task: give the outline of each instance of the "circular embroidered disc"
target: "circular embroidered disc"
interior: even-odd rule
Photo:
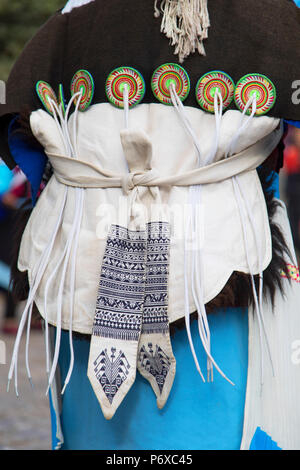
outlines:
[[[202,76],[199,80],[196,87],[196,98],[199,105],[203,110],[214,114],[214,103],[215,95],[217,91],[221,94],[223,101],[223,110],[227,109],[233,101],[235,85],[231,77],[227,74],[223,72],[219,71],[212,71]]]
[[[141,74],[135,69],[131,67],[120,67],[113,70],[109,75],[106,82],[106,94],[109,101],[115,106],[120,108],[124,108],[123,98],[124,88],[127,84],[128,90],[128,98],[130,107],[134,107],[141,102],[145,94],[145,83],[143,78]]]
[[[43,81],[38,81],[36,85],[36,90],[38,95],[46,110],[52,115],[53,115],[53,111],[52,110],[53,108],[50,103],[50,100],[53,100],[58,107],[58,101],[56,95],[54,91],[48,83]]]
[[[151,86],[152,86],[152,90],[156,98],[162,103],[168,105],[172,103],[170,92],[170,86],[173,82],[177,94],[182,102],[186,99],[189,94],[190,90],[190,80],[188,75],[184,68],[176,64],[172,63],[166,63],[156,69],[152,77]]]
[[[257,99],[257,105],[256,116],[263,115],[269,112],[274,105],[276,101],[276,89],[272,81],[265,76],[260,74],[248,74],[240,79],[236,86],[234,96],[235,102],[237,107],[243,112],[249,99],[255,94]],[[247,111],[247,114],[251,114],[251,105]]]
[[[82,95],[78,109],[81,111],[86,111],[90,105],[92,101],[94,94],[94,83],[92,75],[88,71],[84,70],[79,70],[74,76],[71,82],[71,95],[73,96],[75,93],[82,92]],[[75,105],[76,105],[79,97],[73,100]]]

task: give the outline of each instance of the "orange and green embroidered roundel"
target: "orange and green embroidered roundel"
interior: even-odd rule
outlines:
[[[124,87],[127,86],[128,88],[128,92],[129,106],[133,107],[141,102],[145,94],[145,83],[142,75],[135,69],[131,67],[118,67],[112,71],[109,75],[107,79],[105,88],[107,97],[110,102],[115,106],[120,108],[124,108]]]
[[[276,89],[271,80],[264,75],[258,74],[248,74],[241,78],[237,84],[235,90],[234,98],[237,107],[243,112],[250,98],[254,95],[256,96],[256,107],[257,105],[256,114],[258,116],[263,115],[269,112],[275,104],[276,100]],[[246,113],[250,115],[252,106],[251,105]]]
[[[200,107],[205,111],[212,113],[215,111],[214,106],[216,93],[219,92],[222,97],[223,107],[224,110],[228,108],[233,101],[235,85],[231,77],[227,74],[223,72],[219,71],[211,71],[211,72],[204,74],[198,81],[196,88],[196,99]]]
[[[173,84],[175,88],[176,92],[182,102],[185,100],[189,94],[190,90],[190,80],[188,75],[184,68],[176,64],[172,63],[167,63],[162,65],[155,70],[153,74],[151,83],[152,89],[154,95],[161,103],[169,105],[172,104],[170,88],[171,84]]]
[[[71,83],[71,95],[74,96],[74,94],[81,92],[82,93],[79,104],[78,108],[81,112],[87,110],[91,103],[93,99],[94,93],[94,83],[92,75],[88,71],[84,70],[79,70],[73,77]],[[78,101],[79,96],[73,100],[75,105],[76,105]]]
[[[36,91],[42,103],[47,111],[52,115],[53,115],[54,106],[55,104],[58,108],[58,102],[57,97],[54,91],[50,85],[46,82],[42,81],[38,81],[36,85]]]

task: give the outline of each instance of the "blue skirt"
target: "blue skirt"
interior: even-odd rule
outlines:
[[[239,450],[242,437],[248,362],[248,309],[227,309],[209,315],[212,343],[212,354],[222,371],[234,382],[235,386],[231,385],[214,370],[214,382],[204,384],[196,369],[185,330],[176,332],[172,340],[173,351],[177,362],[177,369],[173,387],[167,403],[163,411],[157,408],[155,396],[148,382],[138,372],[135,382],[111,421],[106,421],[87,377],[87,370],[89,351],[89,341],[74,339],[75,365],[71,380],[62,398],[62,407],[61,422],[64,439],[62,449],[85,450]],[[63,332],[59,362],[62,382],[68,371],[70,357],[68,333]],[[192,322],[192,331],[195,347],[203,373],[206,369],[206,357],[199,338],[197,322]],[[52,423],[55,429],[55,418]]]

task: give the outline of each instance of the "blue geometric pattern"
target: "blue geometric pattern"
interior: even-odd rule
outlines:
[[[140,348],[138,356],[138,363],[139,369],[142,374],[146,372],[154,377],[161,395],[171,366],[171,361],[167,354],[163,351],[162,346],[168,343],[169,328],[168,313],[168,287],[169,265],[170,233],[169,223],[159,222],[147,224],[147,255],[145,296],[143,316],[142,334],[140,342]],[[142,341],[142,339],[149,343],[147,347]],[[156,334],[160,336],[153,336]]]
[[[117,225],[113,225],[108,236],[102,264],[93,330],[93,335],[97,337],[108,338],[112,340],[124,340],[132,343],[127,346],[131,349],[136,341],[136,352],[130,353],[148,373],[154,376],[161,393],[171,365],[170,360],[159,345],[154,345],[155,352],[152,348],[152,342],[148,344],[148,349],[144,346],[138,351],[138,346],[141,334],[158,334],[166,336],[169,332],[168,311],[168,284],[170,233],[169,224],[161,222],[152,222],[147,224],[146,231],[133,231]],[[119,349],[118,356],[116,347],[111,348],[110,358],[105,348],[94,362],[94,371],[97,379],[101,385],[107,398],[111,404],[116,394],[128,376],[130,367],[136,367],[136,363],[130,365],[125,354],[128,349],[124,346],[125,353]]]
[[[110,358],[106,349],[100,353],[98,357],[94,362],[94,369],[96,376],[104,391],[104,392],[111,404],[114,397],[124,381],[126,380],[130,366],[123,352],[120,350],[118,356],[116,356],[116,348],[111,348],[111,353]]]
[[[109,338],[133,341],[138,341],[141,329],[144,299],[146,268],[146,235],[145,231],[131,231],[126,228],[114,225],[111,229],[107,242],[102,265],[93,331],[93,335]]]
[[[164,352],[160,346],[156,345],[154,352],[152,343],[148,343],[148,351],[145,345],[140,350],[139,357],[139,361],[142,367],[154,377],[161,393],[163,389],[166,379],[170,369],[171,363],[170,359]]]
[[[144,301],[142,333],[148,334],[155,333],[166,333],[169,331],[168,312],[168,286],[169,264],[170,232],[169,224],[162,222],[152,222],[147,224],[147,254],[146,275],[145,296]]]

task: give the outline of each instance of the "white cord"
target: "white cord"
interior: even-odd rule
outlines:
[[[197,153],[198,161],[198,165],[202,167],[202,159],[201,154],[202,154],[198,139],[186,114],[186,112],[184,106],[177,93],[176,92],[175,86],[172,82],[169,89],[170,91],[170,96],[174,107],[178,114],[180,119],[184,126],[187,132],[191,137],[193,141]]]
[[[199,237],[200,229],[199,217],[199,213],[201,198],[202,186],[196,186],[193,190],[195,197],[194,205],[195,209],[194,211],[195,221],[195,234],[197,234],[196,240],[197,244],[194,259],[194,264],[193,268],[194,272],[194,276],[197,280],[195,288],[199,297],[201,303],[197,303],[200,308],[200,314],[198,317],[198,329],[202,327],[203,332],[206,338],[209,355],[211,354],[211,339],[210,330],[203,298],[203,282],[202,284],[203,276],[202,249]],[[212,378],[213,374],[212,360],[207,356],[207,361],[208,381],[210,381],[210,375]],[[197,211],[197,204],[199,204],[199,208]],[[196,256],[197,258],[197,264],[196,261]]]
[[[186,226],[185,241],[185,259],[184,268],[185,290],[185,320],[188,338],[196,367],[202,378],[205,381],[196,355],[192,339],[190,327],[189,300],[189,288],[187,271],[188,267],[187,256],[189,232],[193,234],[192,282],[191,281],[192,292],[198,315],[198,328],[201,341],[207,356],[208,380],[213,378],[213,364],[220,374],[230,383],[234,385],[221,370],[214,360],[211,354],[211,342],[210,331],[204,302],[202,286],[202,280],[199,271],[199,264],[201,267],[201,249],[199,246],[199,216],[197,207],[201,198],[201,187],[197,186],[191,186],[189,190],[189,205],[192,209],[192,214],[189,214],[188,222]],[[197,137],[187,116],[183,105],[176,92],[174,84],[170,84],[170,94],[172,102],[187,132],[191,137],[194,143],[198,158],[198,165],[203,166],[213,161],[218,148],[220,136],[221,124],[223,108],[223,102],[221,94],[218,91],[215,95],[215,115],[216,127],[213,147],[206,159],[202,162],[201,149]]]
[[[73,239],[77,228],[80,214],[79,207],[80,201],[76,197],[75,215],[70,233],[62,255],[60,259],[48,280],[45,291],[45,297],[48,292],[49,287],[58,269],[63,261],[64,261],[58,292],[57,303],[57,309],[56,332],[56,341],[54,355],[48,383],[48,387],[46,393],[47,395],[52,382],[54,377],[58,362],[60,347],[61,338],[62,316],[63,293],[64,287],[67,267],[69,262],[72,246]]]
[[[72,332],[73,328],[73,317],[74,305],[75,285],[76,263],[79,237],[84,205],[84,191],[80,189],[79,194],[79,215],[77,227],[76,229],[75,240],[73,251],[72,261],[71,268],[70,291],[70,312],[69,333],[70,355],[70,363],[69,368],[62,391],[63,395],[70,380],[72,373],[74,365],[74,352]]]
[[[17,368],[19,348],[22,334],[27,320],[26,350],[25,354],[27,374],[30,382],[32,385],[32,380],[29,361],[30,325],[31,321],[34,298],[47,266],[59,228],[61,224],[63,214],[66,203],[68,189],[66,186],[61,208],[57,222],[48,244],[42,254],[36,268],[33,269],[33,281],[32,286],[29,291],[27,302],[23,312],[18,330],[9,371],[7,389],[8,391],[13,374],[15,374],[15,390],[18,397],[18,389]],[[59,132],[62,138],[68,156],[73,153],[73,148],[70,140],[67,123],[67,118],[74,99],[79,98],[75,108],[74,124],[73,131],[76,132],[76,124],[78,109],[82,95],[82,91],[74,95],[71,99],[65,115],[63,113],[62,107],[57,107],[57,104],[51,98],[49,101],[53,116]],[[45,307],[45,334],[46,362],[47,374],[49,374],[49,333],[47,307]],[[76,207],[81,199],[78,195],[83,189],[80,188],[76,196]],[[46,299],[47,297],[47,284],[46,286]],[[74,140],[76,147],[76,138]],[[77,220],[77,215],[74,219]]]
[[[262,249],[259,243],[257,233],[256,226],[247,198],[246,198],[238,176],[234,179],[242,197],[247,210],[247,214],[250,220],[251,225],[254,236],[257,249],[259,270],[259,291],[258,300],[261,323],[266,342],[266,345],[272,370],[273,377],[275,375],[275,371],[270,347],[270,342],[268,336],[264,317],[263,312],[263,303],[262,305],[263,297],[263,270]],[[253,279],[253,283],[255,286],[254,277],[252,274]]]
[[[219,143],[221,131],[221,127],[223,111],[223,100],[222,96],[219,91],[216,91],[214,98],[215,121],[215,132],[213,141],[214,143],[210,152],[204,161],[204,166],[211,164],[214,160],[218,150]]]
[[[208,378],[213,376],[212,364],[214,365],[222,377],[227,380],[230,384],[234,385],[232,381],[228,379],[216,363],[211,354],[211,347],[210,340],[211,336],[204,302],[203,294],[202,281],[199,270],[199,266],[201,266],[201,248],[199,245],[199,211],[197,211],[197,206],[201,200],[201,193],[202,187],[197,186],[193,189],[194,199],[192,202],[192,206],[194,210],[194,215],[195,219],[194,226],[194,232],[196,241],[196,245],[193,258],[192,292],[198,313],[198,327],[201,340],[208,358],[207,368],[208,370]]]
[[[245,249],[246,254],[246,258],[248,266],[250,272],[252,289],[254,298],[255,307],[259,324],[259,330],[260,342],[261,352],[262,350],[263,343],[262,336],[262,327],[260,310],[258,300],[256,288],[253,273],[252,275],[253,269],[252,271],[250,260],[248,248],[248,239],[247,235],[245,215],[245,211],[239,190],[239,188],[234,177],[233,179],[232,177],[234,190],[239,209],[240,214],[241,218]],[[261,384],[263,383],[264,367],[263,355],[261,355]]]
[[[234,152],[239,138],[242,132],[243,132],[247,129],[256,113],[257,105],[256,96],[252,95],[249,99],[242,113],[241,114],[240,121],[237,132],[236,133],[233,137],[230,142],[227,150],[225,154],[225,159],[232,155]],[[248,119],[244,120],[246,113],[250,107],[251,106],[253,107],[252,108],[250,116],[248,116]]]
[[[27,323],[27,330],[26,341],[25,354],[25,358],[27,374],[29,381],[33,389],[32,375],[31,377],[31,374],[29,360],[29,351],[30,335],[30,331],[32,315],[33,307],[33,303],[32,303],[29,309],[29,313]]]
[[[82,90],[78,93],[74,94],[79,96],[77,100],[73,117],[73,137],[74,153],[73,155],[76,160],[78,157],[77,138],[77,124],[79,108],[80,103],[82,96]]]
[[[49,250],[49,257],[56,239],[59,228],[60,228],[64,210],[66,204],[68,189],[69,188],[65,187],[65,192],[64,194],[63,203],[58,219],[54,232],[51,238],[51,244]],[[49,353],[49,329],[48,320],[47,305],[46,307],[44,303],[45,328],[45,337],[46,359],[46,371],[48,375],[49,373],[49,368],[50,370],[49,362],[50,364]],[[48,264],[48,259],[47,262]],[[45,300],[45,295],[44,298]]]
[[[66,386],[70,379],[73,368],[74,360],[74,352],[72,332],[73,314],[75,287],[75,272],[76,266],[75,261],[78,245],[78,241],[82,216],[84,192],[84,188],[76,188],[75,195],[75,216],[73,222],[72,228],[63,253],[56,268],[48,280],[45,291],[44,302],[44,308],[47,312],[47,304],[48,290],[53,278],[56,273],[58,268],[65,258],[59,290],[58,301],[58,310],[56,326],[56,342],[52,367],[49,374],[49,359],[47,364],[48,386],[46,393],[47,394],[52,383],[57,366],[60,348],[61,332],[62,293],[65,280],[66,271],[69,260],[75,234],[75,245],[73,253],[71,269],[70,291],[71,301],[69,338],[70,348],[70,365],[65,385],[62,391],[64,393]],[[77,151],[77,122],[80,102],[82,97],[82,91],[73,95],[67,107],[63,122],[64,131],[67,138],[69,156],[76,159],[78,158]],[[68,118],[72,104],[77,97],[73,119],[73,146],[70,138],[68,126]],[[48,346],[47,357],[49,358],[49,348]]]
[[[185,295],[185,319],[186,329],[191,351],[193,356],[196,367],[204,383],[205,380],[198,361],[193,342],[191,333],[190,322],[189,294],[188,269],[188,262],[187,258],[188,248],[188,240],[191,227],[191,215],[189,211],[188,218],[186,225],[185,239],[184,260],[184,273]]]
[[[53,245],[61,220],[65,205],[66,199],[66,188],[58,220],[53,233],[51,237],[48,246],[44,250],[41,256],[39,261],[36,275],[33,279],[32,287],[30,288],[27,301],[20,322],[14,346],[8,377],[8,384],[7,388],[9,391],[9,385],[12,378],[14,371],[15,373],[15,391],[18,396],[17,377],[17,366],[20,343],[22,335],[27,318],[29,310],[34,300],[35,295],[45,271],[52,249]],[[27,343],[29,346],[29,341]]]
[[[129,127],[129,89],[127,84],[124,85],[123,94],[124,112],[124,117],[125,129],[128,129]]]
[[[251,278],[251,282],[254,300],[255,308],[257,314],[259,330],[261,353],[261,387],[263,384],[264,370],[263,347],[263,342],[262,335],[264,335],[273,375],[274,375],[274,366],[263,313],[263,306],[262,302],[263,292],[263,275],[262,250],[261,246],[259,244],[255,222],[249,205],[238,176],[234,176],[232,179],[236,198],[239,208],[244,236],[246,256]],[[226,156],[226,158],[234,153],[238,139],[242,133],[247,129],[256,113],[257,105],[256,96],[252,95],[249,99],[241,116],[240,125],[236,134],[230,142]],[[248,243],[246,231],[246,223],[244,210],[245,211],[250,221],[254,237],[257,250],[259,269],[259,296],[257,292],[253,273],[253,269],[250,264],[250,259],[248,249]],[[247,120],[243,123],[246,112],[252,106],[251,113]]]
[[[52,113],[58,130],[61,136],[63,143],[64,143],[65,151],[67,151],[68,147],[68,145],[66,141],[66,137],[62,126],[59,122],[59,119],[61,123],[62,123],[64,119],[63,115],[62,110],[61,108],[58,108],[56,103],[53,99],[49,98],[49,103],[51,107]]]

